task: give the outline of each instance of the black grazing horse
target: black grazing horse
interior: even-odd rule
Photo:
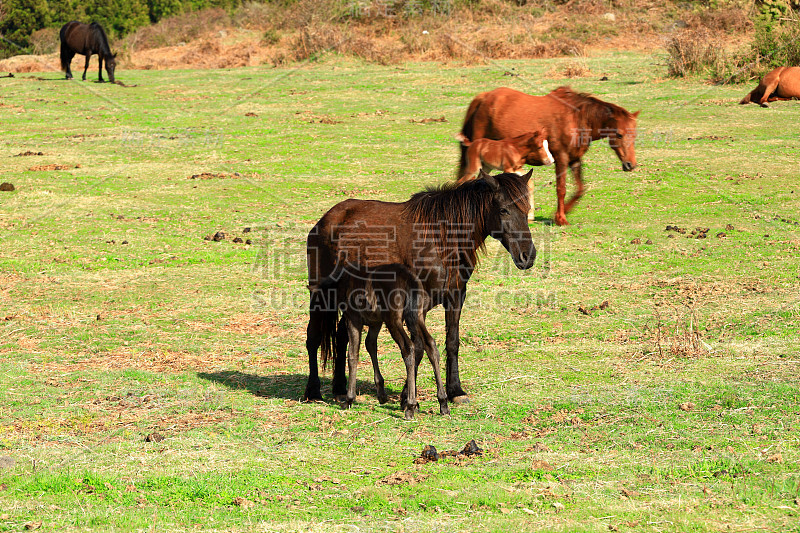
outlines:
[[[73,21],[64,25],[60,31],[60,38],[61,44],[60,53],[61,67],[66,73],[66,79],[73,79],[70,64],[75,54],[81,54],[86,56],[85,68],[82,79],[86,81],[86,74],[92,54],[97,54],[99,58],[99,82],[104,82],[102,72],[104,60],[110,83],[116,82],[114,74],[116,63],[115,59],[116,55],[111,53],[106,34],[102,27],[96,21],[89,24]]]
[[[420,281],[426,293],[424,313],[441,303],[445,308],[446,334],[446,391],[449,400],[459,402],[468,399],[461,386],[458,367],[459,323],[466,292],[466,286],[477,264],[477,253],[489,235],[499,240],[512,257],[518,269],[528,269],[533,265],[536,253],[527,222],[527,215],[530,208],[528,184],[531,175],[501,174],[493,177],[481,172],[481,178],[461,184],[449,184],[415,194],[410,200],[400,203],[348,199],[331,208],[312,229],[307,240],[309,287],[315,287],[342,266],[355,265],[354,271],[392,264],[405,265]],[[345,373],[345,350],[348,340],[346,317],[337,327],[338,314],[336,303],[325,297],[323,292],[312,290],[307,338],[310,373],[305,393],[306,400],[321,399],[316,351],[322,347],[323,368],[335,349],[336,353],[333,363],[333,395],[340,396],[346,394]]]

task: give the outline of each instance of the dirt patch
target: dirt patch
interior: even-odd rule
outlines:
[[[0,186],[0,192],[11,192],[17,189],[15,187],[12,183],[7,182],[3,182]]]
[[[443,122],[441,123],[447,122],[446,118],[443,116],[437,118],[409,119],[409,122],[413,123],[424,124],[434,123],[439,122]]]
[[[25,151],[17,154],[13,157],[35,156],[41,156],[46,155],[42,152]]]
[[[238,179],[242,177],[240,173],[236,172],[232,174],[216,173],[203,172],[203,173],[192,175],[186,179],[198,179],[202,180],[217,179]]]
[[[289,336],[296,336],[301,339],[304,334],[302,326],[294,329],[288,329],[279,325],[277,316],[264,314],[250,313],[233,316],[227,324],[222,327],[222,331],[245,335],[264,335],[269,337],[278,338]]]
[[[715,140],[713,141],[722,140],[736,140],[730,136],[708,135],[703,136],[690,137],[686,140]]]
[[[284,366],[284,361],[274,358],[267,360],[260,358],[252,358],[248,352],[225,353],[176,351],[167,349],[139,351],[125,348],[98,354],[81,354],[82,359],[66,362],[48,362],[40,364],[34,363],[30,365],[31,372],[70,372],[88,370],[113,370],[134,369],[160,373],[168,373],[181,372],[194,369],[210,370],[245,364],[249,366],[264,367]]]
[[[425,480],[429,475],[421,473],[399,472],[395,472],[379,480],[377,484],[394,485],[403,485],[407,484],[412,485],[419,483]]]
[[[81,164],[74,165],[52,164],[47,165],[37,165],[29,168],[28,171],[52,171],[69,170],[81,168]]]

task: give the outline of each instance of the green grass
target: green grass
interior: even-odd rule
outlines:
[[[800,287],[798,103],[775,103],[771,109],[736,105],[748,86],[713,87],[694,80],[665,80],[657,56],[611,53],[586,60],[595,76],[571,81],[545,78],[555,60],[498,62],[477,66],[420,64],[380,67],[336,57],[291,69],[256,68],[208,71],[120,71],[127,87],[61,81],[54,72],[6,79],[0,109],[0,182],[12,182],[18,190],[0,194],[0,531],[16,531],[41,520],[43,530],[410,531],[797,531],[800,450],[799,363]],[[547,224],[555,205],[552,168],[534,169],[537,264],[520,273],[494,240],[471,282],[462,323],[461,373],[472,402],[438,417],[430,368],[421,369],[422,411],[414,422],[405,422],[397,400],[405,372],[389,335],[380,336],[381,361],[393,401],[378,405],[365,352],[355,408],[344,412],[334,403],[299,404],[307,373],[305,234],[329,207],[348,196],[401,201],[424,186],[453,179],[458,154],[454,137],[472,95],[503,84],[540,95],[564,82],[641,113],[637,172],[625,173],[605,141],[596,143],[585,157],[588,192],[561,229]],[[482,457],[414,464],[424,445],[459,450],[473,437],[486,452]],[[669,238],[664,226],[709,227],[708,239]],[[429,326],[443,351],[443,311],[429,314]],[[681,336],[691,328],[703,342],[694,351]],[[68,171],[30,171],[33,165],[70,164]],[[229,235],[222,243],[203,240],[220,229]],[[203,172],[225,175],[214,179],[188,179]],[[166,437],[162,442],[144,442],[153,431]],[[330,375],[324,375],[322,392],[329,396]],[[28,149],[44,156],[14,157]],[[444,116],[447,122],[411,122]]]

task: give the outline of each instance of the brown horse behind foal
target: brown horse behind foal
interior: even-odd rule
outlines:
[[[529,131],[546,130],[548,134],[549,149],[555,160],[557,207],[554,219],[557,225],[567,225],[566,213],[570,211],[583,194],[582,158],[593,140],[606,138],[620,160],[624,171],[630,171],[636,167],[635,146],[637,119],[639,112],[631,113],[621,107],[584,93],[578,93],[567,87],[560,87],[545,96],[533,96],[508,88],[500,88],[477,95],[468,107],[461,133],[473,141],[480,138],[499,139],[514,137]],[[566,186],[566,174],[569,167],[578,186],[574,196],[565,204]],[[462,146],[459,176],[463,174],[468,163],[466,149]],[[529,159],[528,163],[534,165],[538,163]]]
[[[767,102],[782,100],[800,99],[800,67],[778,67],[766,75],[761,81],[758,86],[741,100],[739,104],[756,103],[763,107],[768,107]]]

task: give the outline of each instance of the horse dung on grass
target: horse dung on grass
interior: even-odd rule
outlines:
[[[70,64],[75,54],[81,54],[86,57],[84,73],[82,78],[85,82],[91,56],[96,53],[99,57],[99,82],[104,82],[102,73],[104,61],[110,83],[115,83],[114,73],[116,65],[116,54],[111,53],[107,37],[102,27],[96,21],[89,24],[72,21],[64,25],[60,31],[60,39],[61,43],[60,52],[61,67],[66,73],[66,79],[73,79]]]
[[[606,138],[622,163],[622,171],[632,171],[636,166],[635,143],[638,112],[631,113],[621,107],[584,93],[578,93],[567,87],[560,87],[544,96],[533,96],[511,89],[502,87],[477,95],[467,110],[461,134],[472,141],[483,138],[498,140],[518,136],[530,131],[546,129],[549,148],[555,161],[557,204],[554,220],[557,225],[567,225],[566,215],[585,192],[582,177],[582,158],[593,140]],[[565,204],[567,169],[571,169],[577,188],[573,197]],[[463,175],[468,164],[467,147],[462,145],[459,176]],[[528,164],[537,164],[529,158]]]
[[[458,366],[459,322],[469,280],[477,264],[477,254],[490,235],[501,242],[519,270],[533,267],[536,251],[527,222],[527,215],[530,209],[528,182],[531,172],[523,176],[515,174],[481,175],[481,178],[458,185],[453,182],[417,193],[408,201],[400,203],[351,199],[343,201],[331,208],[310,231],[307,241],[309,287],[313,288],[346,265],[355,265],[360,269],[374,269],[383,265],[400,264],[409,269],[420,282],[425,292],[423,316],[434,306],[445,306],[446,344],[446,391],[448,399],[455,402],[467,401],[467,397],[461,385]],[[348,320],[344,316],[340,322],[336,302],[325,298],[322,291],[311,290],[310,310],[306,344],[309,360],[309,376],[304,398],[308,400],[322,399],[316,352],[321,348],[323,365],[333,358],[333,394],[338,397],[346,393],[344,359],[348,341]]]

